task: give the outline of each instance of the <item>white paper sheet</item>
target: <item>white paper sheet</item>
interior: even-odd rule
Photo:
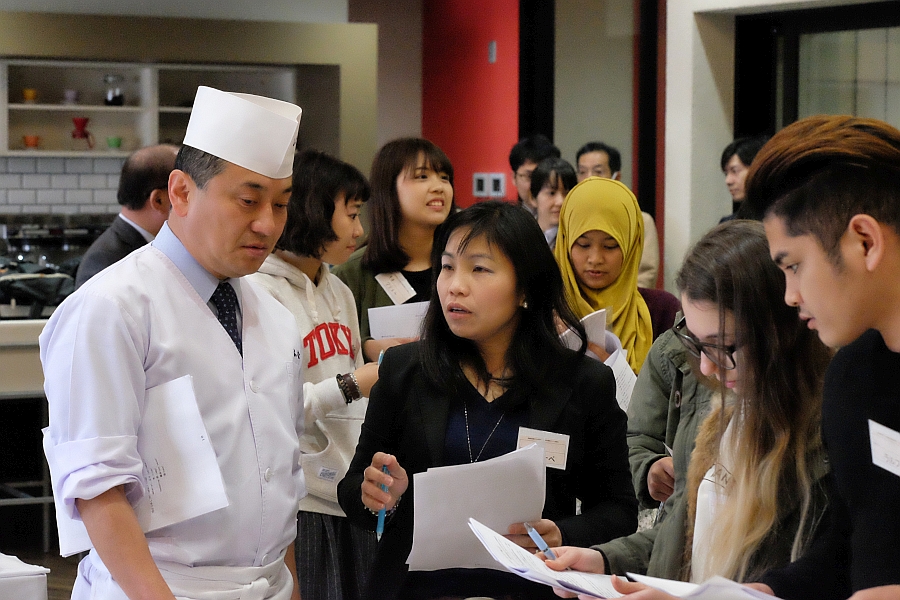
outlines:
[[[139,430],[138,450],[144,462],[144,475],[147,486],[145,497],[134,507],[143,531],[147,532],[213,511],[228,505],[219,468],[196,402],[191,377],[187,375],[147,391],[142,424]],[[63,502],[57,495],[54,487],[55,507],[61,556],[68,556],[88,550],[93,546],[81,519],[69,517]],[[55,449],[49,436],[49,428],[44,428],[44,448],[50,466],[58,462],[49,458]]]
[[[531,444],[536,444],[545,450],[545,466],[549,468],[554,468],[562,470],[566,469],[569,442],[570,436],[566,434],[561,434],[554,432],[545,431],[524,427],[520,427],[518,433],[517,448],[524,448]]]
[[[582,318],[581,322],[586,331],[588,341],[592,342],[602,347],[606,347],[606,309],[600,309]],[[568,330],[559,335],[562,342],[570,349],[577,350],[580,346],[580,341],[573,330]]]
[[[401,272],[388,272],[376,274],[375,279],[381,286],[393,303],[396,305],[402,304],[411,298],[416,294],[415,290],[405,277]]]
[[[779,600],[776,598],[722,577],[716,576],[699,585],[691,583],[675,581],[628,573],[629,578],[644,584],[661,590],[672,595],[692,600]]]
[[[143,531],[148,532],[211,512],[229,506],[217,460],[199,411],[193,389],[191,376],[187,375],[147,391],[143,416],[138,435],[138,451],[144,463],[145,495],[134,508]]]
[[[611,576],[573,571],[555,571],[546,566],[542,560],[471,517],[468,522],[470,528],[484,547],[495,560],[509,571],[531,581],[598,598],[618,598],[623,596],[612,587]],[[722,577],[714,577],[701,585],[629,573],[629,578],[677,597],[693,600],[779,600]]]
[[[630,403],[637,377],[628,362],[624,350],[616,350],[604,363],[613,370],[616,383],[616,398],[621,410],[626,411]]]
[[[882,468],[896,475],[900,476],[900,433],[869,419],[868,421],[869,427],[871,451],[873,464]]]
[[[612,587],[611,577],[607,575],[592,574],[573,571],[555,571],[546,566],[542,560],[476,520],[469,518],[469,526],[493,558],[511,572],[529,580],[578,593],[587,594],[599,598],[618,598],[623,596]]]
[[[382,339],[399,337],[410,338],[419,338],[421,325],[428,308],[429,302],[417,302],[415,303],[373,308],[368,309],[370,333],[374,339]]]
[[[490,460],[469,464],[435,468],[414,475],[414,502],[415,516],[413,545],[407,562],[412,570],[432,570],[448,568],[501,568],[468,529],[468,519],[473,516],[493,529],[504,531],[514,522],[534,521],[541,518],[545,497],[544,450],[534,444],[524,448]]]

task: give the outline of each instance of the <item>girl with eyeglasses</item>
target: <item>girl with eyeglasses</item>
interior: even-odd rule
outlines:
[[[732,221],[714,228],[691,249],[676,279],[685,316],[659,344],[677,339],[692,361],[692,368],[711,380],[714,390],[711,412],[700,423],[690,461],[675,461],[675,480],[685,486],[686,525],[665,521],[649,532],[641,532],[589,549],[560,547],[557,560],[547,562],[550,567],[616,574],[632,571],[699,582],[718,574],[742,582],[753,582],[769,569],[782,566],[801,556],[825,519],[827,467],[819,434],[822,381],[831,353],[799,318],[798,312],[782,302],[786,281],[771,259],[762,225],[752,221]],[[677,568],[651,560],[656,553],[676,560]],[[639,586],[622,581],[618,584],[623,593],[638,591]],[[663,593],[651,590],[640,597],[664,597]]]

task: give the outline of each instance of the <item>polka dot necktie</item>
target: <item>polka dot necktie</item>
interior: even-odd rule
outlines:
[[[217,317],[220,322],[233,341],[240,354],[242,355],[242,348],[241,333],[238,328],[236,314],[238,302],[236,294],[233,287],[226,281],[219,284],[211,297],[211,299],[217,310]]]

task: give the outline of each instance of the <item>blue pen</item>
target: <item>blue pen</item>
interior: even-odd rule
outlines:
[[[524,525],[529,536],[541,552],[543,552],[546,557],[552,560],[556,560],[557,557],[542,537],[529,523],[525,522]]]
[[[383,534],[386,510],[383,508],[379,510],[378,514],[376,530],[376,536],[378,542],[380,540]],[[377,362],[380,367],[386,350],[381,350],[378,357]],[[383,473],[389,474],[387,466],[383,464],[382,469]],[[381,487],[383,491],[388,491],[388,487],[382,484]]]
[[[378,514],[376,530],[376,535],[377,541],[380,541],[383,533],[384,527],[386,510],[383,508],[379,510]],[[389,474],[389,471],[386,465],[382,465],[382,470],[384,473]],[[388,487],[382,483],[380,488],[384,491],[388,491]]]

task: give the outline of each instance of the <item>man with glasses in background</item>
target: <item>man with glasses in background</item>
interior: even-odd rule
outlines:
[[[509,157],[509,161],[513,174],[514,185],[518,195],[517,200],[518,204],[530,212],[533,216],[537,217],[537,204],[530,191],[531,175],[539,162],[544,159],[550,157],[561,158],[561,152],[545,135],[537,134],[522,139],[512,147]]]

